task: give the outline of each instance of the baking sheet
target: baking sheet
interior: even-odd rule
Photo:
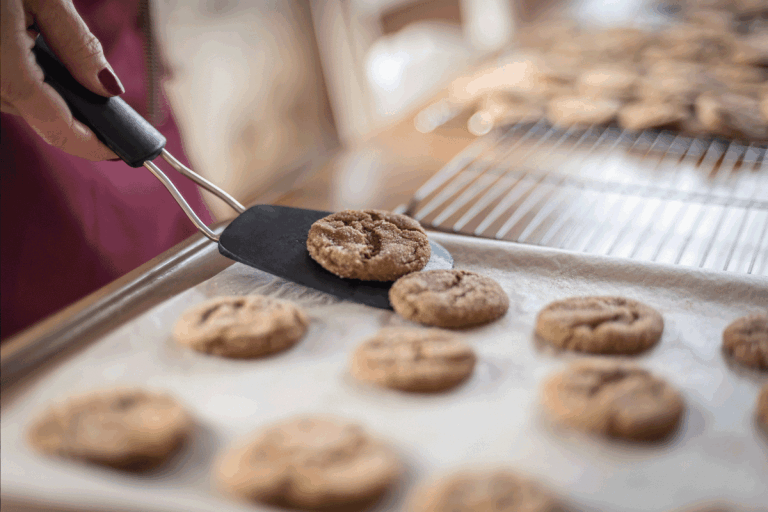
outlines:
[[[479,359],[473,378],[454,392],[432,396],[414,396],[355,383],[347,373],[348,357],[358,344],[382,327],[411,324],[393,313],[341,301],[238,264],[136,318],[16,389],[4,390],[0,423],[2,496],[85,509],[167,511],[238,511],[271,509],[239,503],[218,492],[210,474],[216,459],[229,444],[265,425],[301,413],[329,414],[357,421],[398,449],[407,466],[407,474],[374,510],[401,510],[413,487],[458,468],[502,464],[541,479],[576,510],[661,511],[709,499],[722,499],[759,511],[768,504],[768,439],[758,433],[753,418],[758,387],[767,375],[738,369],[724,360],[720,350],[722,329],[736,317],[768,308],[768,278],[650,264],[493,241],[429,233],[453,254],[456,268],[475,270],[496,279],[510,296],[510,312],[499,322],[460,333],[476,349]],[[681,388],[688,407],[681,430],[668,444],[646,446],[595,439],[551,428],[540,408],[538,391],[541,380],[576,356],[543,348],[533,337],[534,318],[540,308],[554,299],[583,294],[624,295],[655,306],[664,315],[665,327],[660,345],[635,360]],[[137,385],[173,393],[194,414],[198,425],[191,443],[167,465],[153,474],[134,475],[70,461],[44,458],[31,451],[24,438],[29,422],[53,400],[114,385]],[[313,320],[309,332],[295,348],[270,359],[232,362],[176,347],[170,336],[174,322],[186,308],[216,295],[259,293],[290,299],[303,305]]]

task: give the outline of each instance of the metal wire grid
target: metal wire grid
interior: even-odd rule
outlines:
[[[768,161],[765,144],[746,144],[736,141],[694,138],[670,131],[628,132],[615,127],[601,127],[558,129],[543,121],[498,130],[475,141],[418,190],[405,212],[430,229],[593,253],[768,276]]]

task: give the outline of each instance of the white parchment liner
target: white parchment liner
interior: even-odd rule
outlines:
[[[383,326],[411,324],[392,313],[341,301],[238,264],[138,317],[52,368],[3,404],[0,432],[3,495],[35,499],[40,502],[106,510],[193,511],[268,510],[235,502],[218,492],[210,474],[221,449],[266,424],[300,413],[330,414],[356,420],[400,451],[408,469],[401,483],[375,510],[402,510],[413,487],[456,468],[502,464],[534,476],[561,495],[576,510],[661,511],[709,499],[723,499],[757,510],[768,505],[768,439],[758,433],[753,417],[759,384],[768,376],[739,369],[722,358],[721,332],[734,318],[768,308],[768,279],[568,253],[550,249],[431,233],[455,257],[455,267],[477,271],[497,280],[509,295],[512,307],[504,319],[485,327],[460,332],[478,352],[479,362],[472,380],[454,392],[432,396],[416,396],[359,385],[348,376],[347,365],[352,349]],[[535,342],[533,328],[537,311],[550,301],[574,295],[622,295],[648,303],[664,314],[665,328],[660,345],[635,360],[681,388],[688,406],[682,430],[671,442],[660,446],[630,445],[571,434],[551,427],[539,406],[540,381],[576,356],[556,353]],[[30,449],[24,436],[30,421],[50,403],[67,396],[115,385],[139,385],[172,393],[192,411],[199,425],[191,444],[158,473],[137,476],[68,461],[42,458]],[[307,337],[292,350],[265,360],[233,361],[202,355],[176,346],[170,336],[175,321],[185,309],[215,295],[261,293],[294,300],[305,306],[313,321]]]

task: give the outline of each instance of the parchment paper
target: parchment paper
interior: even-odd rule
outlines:
[[[768,438],[759,434],[753,418],[757,392],[766,375],[742,370],[726,361],[721,352],[721,332],[734,318],[768,308],[768,279],[569,253],[550,249],[431,233],[455,257],[455,267],[478,271],[499,281],[511,299],[510,312],[501,320],[488,326],[460,332],[478,352],[479,362],[472,380],[453,392],[434,396],[414,396],[355,383],[348,375],[348,358],[356,346],[383,326],[411,324],[394,313],[340,301],[238,264],[142,315],[54,367],[3,404],[1,427],[2,495],[101,510],[208,511],[268,510],[263,507],[239,503],[218,492],[211,476],[215,460],[228,445],[264,425],[301,413],[329,414],[358,421],[372,433],[388,441],[400,452],[408,468],[403,480],[374,510],[404,510],[408,494],[417,486],[456,469],[501,464],[536,477],[557,492],[574,510],[661,511],[709,499],[723,499],[759,511],[768,505]],[[660,345],[635,360],[681,388],[688,407],[680,433],[664,445],[631,445],[572,434],[550,426],[538,403],[540,381],[576,356],[545,349],[533,337],[534,318],[541,307],[554,299],[587,294],[624,295],[650,304],[662,312],[666,324]],[[138,476],[69,461],[44,458],[31,451],[24,436],[30,421],[50,403],[74,394],[115,385],[138,385],[171,392],[189,408],[199,424],[191,443],[161,471]],[[174,322],[186,308],[217,295],[251,293],[274,295],[302,303],[313,320],[308,334],[294,349],[270,359],[232,362],[176,347],[170,335]]]

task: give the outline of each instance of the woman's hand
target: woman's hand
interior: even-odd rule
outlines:
[[[43,35],[47,44],[78,82],[93,92],[108,97],[122,94],[125,90],[104,56],[100,42],[90,31],[69,0],[0,0],[2,7],[0,14],[1,34],[0,43],[1,73],[0,104],[2,111],[21,116],[46,142],[71,154],[95,161],[117,158],[115,154],[99,141],[91,130],[73,117],[63,98],[48,84],[44,83],[44,75],[32,51],[37,33],[30,28],[34,23]]]

